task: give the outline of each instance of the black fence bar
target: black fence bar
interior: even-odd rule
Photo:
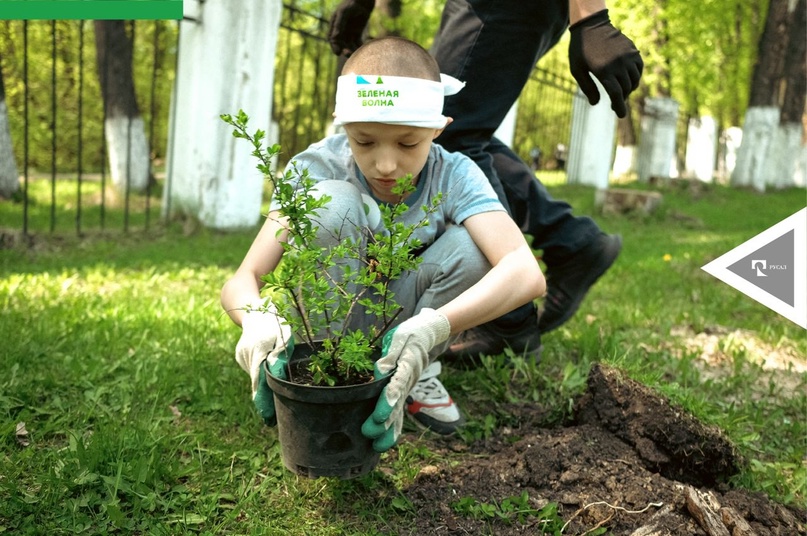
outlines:
[[[51,23],[51,120],[50,124],[51,136],[51,195],[50,218],[50,231],[52,234],[55,230],[56,216],[56,159],[57,137],[57,118],[56,111],[57,107],[56,96],[57,78],[56,71],[57,52],[56,54],[57,32],[56,22],[54,19]]]
[[[155,134],[156,87],[157,87],[156,81],[158,76],[160,56],[159,51],[159,34],[160,26],[158,21],[154,21],[153,40],[152,76],[150,88],[149,128],[148,144],[150,149],[154,146]],[[152,165],[149,174],[150,176],[146,186],[145,209],[145,229],[148,230],[150,225],[150,211],[151,205],[150,200],[153,182],[150,178],[154,171]],[[149,160],[153,165],[153,160]]]
[[[517,123],[513,146],[514,151],[523,159],[528,162],[532,161],[531,153],[537,148],[541,154],[539,169],[565,172],[565,165],[568,156],[565,152],[572,144],[571,120],[575,99],[582,98],[578,95],[576,82],[568,75],[564,76],[536,67],[519,99]]]
[[[28,195],[30,182],[29,181],[29,98],[28,69],[28,58],[27,54],[28,44],[28,20],[23,21],[23,40],[25,52],[23,62],[24,105],[24,113],[23,117],[24,127],[24,157],[23,161],[24,173],[23,202],[24,206],[23,213],[23,235],[28,236],[28,225],[29,199]]]
[[[83,103],[84,81],[84,20],[79,20],[79,54],[77,106],[78,111],[77,126],[77,186],[76,193],[77,197],[75,221],[76,225],[76,234],[81,235],[82,195],[83,165]]]

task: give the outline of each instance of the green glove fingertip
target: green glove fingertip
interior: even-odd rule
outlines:
[[[387,332],[384,336],[382,340],[382,357],[387,356],[394,334],[398,328],[398,325]]]
[[[260,416],[266,425],[273,426],[277,423],[276,417],[273,394],[266,381],[266,375],[264,367],[260,367],[259,374],[259,380],[257,390],[253,398],[253,402]]]
[[[277,359],[273,363],[269,364],[269,371],[272,376],[283,380],[287,379],[287,372],[286,368],[294,349],[294,341],[290,339],[285,349],[281,351]]]
[[[377,453],[382,453],[388,450],[396,445],[397,439],[393,428],[389,428],[391,429],[387,429],[385,434],[373,441],[373,448]]]
[[[372,416],[376,422],[384,423],[389,418],[393,411],[395,404],[390,402],[387,397],[388,387],[384,387],[379,398]]]
[[[361,428],[362,435],[369,439],[375,439],[383,435],[386,430],[384,425],[384,421],[380,422],[375,421],[374,417],[371,415],[363,424]]]

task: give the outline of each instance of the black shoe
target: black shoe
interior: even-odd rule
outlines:
[[[500,329],[490,322],[462,332],[457,339],[440,358],[448,364],[466,367],[478,365],[480,356],[484,355],[493,356],[503,354],[508,347],[517,355],[530,355],[539,361],[542,348],[541,339],[536,315],[531,315],[522,325],[511,329]]]
[[[589,289],[611,266],[618,256],[622,247],[621,235],[610,235],[602,233],[591,243],[560,264],[547,267],[547,293],[544,303],[544,308],[539,318],[538,326],[540,333],[546,333],[562,325],[576,313]]]

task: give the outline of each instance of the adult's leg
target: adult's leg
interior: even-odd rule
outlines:
[[[495,169],[501,180],[513,219],[520,224],[522,231],[533,236],[532,248],[544,250],[543,258],[549,267],[561,263],[583,248],[602,233],[596,223],[589,217],[572,215],[572,208],[566,201],[554,199],[544,186],[527,167],[525,163],[506,144],[493,137],[487,147],[487,151],[492,157]]]
[[[441,23],[432,51],[442,71],[466,82],[466,87],[459,93],[446,99],[445,114],[455,119],[437,141],[452,151],[461,151],[473,159],[483,170],[522,231],[533,236],[533,247],[543,250],[548,269],[548,296],[540,330],[548,331],[567,321],[577,309],[589,287],[613,262],[621,246],[620,238],[604,235],[590,218],[575,217],[567,203],[553,199],[524,162],[492,135],[520,94],[537,60],[557,43],[568,23],[568,3],[564,0],[529,1],[525,0],[447,0]],[[528,319],[535,311],[527,305],[492,323],[492,328],[508,337],[529,327]],[[472,354],[476,350],[476,345],[467,346]]]
[[[565,30],[568,19],[568,4],[566,0],[447,0],[432,51],[442,71],[466,82],[465,88],[457,94],[446,98],[444,110],[453,120],[437,141],[449,150],[462,152],[470,157],[480,166],[522,230],[532,235],[541,246],[542,237],[554,233],[574,234],[575,219],[568,204],[541,196],[545,189],[533,191],[529,201],[537,205],[529,212],[513,210],[508,193],[523,191],[529,196],[530,185],[537,181],[526,163],[515,157],[507,168],[500,171],[492,149],[502,145],[491,138],[522,91],[537,60],[555,45]]]

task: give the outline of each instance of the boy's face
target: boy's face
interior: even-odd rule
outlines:
[[[432,142],[443,130],[400,125],[365,122],[349,123],[344,126],[355,161],[366,178],[369,187],[376,198],[388,202],[397,202],[401,199],[390,191],[396,184],[396,179],[412,174],[415,184],[427,159]]]

